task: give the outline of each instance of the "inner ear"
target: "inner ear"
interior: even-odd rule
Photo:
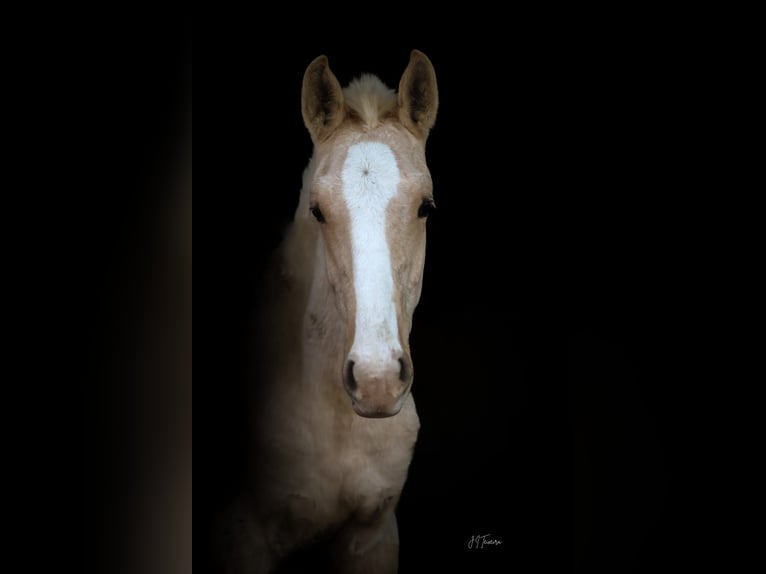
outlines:
[[[435,72],[431,63],[425,54],[417,50],[412,50],[410,61],[400,81],[398,96],[398,101],[400,109],[400,121],[419,137],[426,138],[435,121],[438,105],[438,91]]]
[[[323,55],[317,58],[308,66],[304,75],[302,91],[302,110],[304,122],[314,142],[320,141],[328,136],[342,122],[344,103],[342,89],[337,79],[330,69],[327,57]]]

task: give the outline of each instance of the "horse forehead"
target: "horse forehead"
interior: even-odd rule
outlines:
[[[399,165],[389,145],[381,142],[360,142],[352,145],[348,148],[343,166],[342,178],[345,191],[356,190],[363,193],[378,192],[375,194],[390,195],[395,194],[400,180],[400,170]]]
[[[342,138],[326,149],[317,171],[317,179],[326,186],[335,187],[342,184],[344,171],[356,166],[362,175],[373,175],[369,172],[374,169],[377,175],[397,177],[399,183],[419,183],[423,180],[430,180],[430,174],[426,165],[424,151],[412,145],[403,138],[389,137],[362,139],[354,138]],[[347,176],[353,175],[348,171]],[[368,173],[363,173],[366,168]]]

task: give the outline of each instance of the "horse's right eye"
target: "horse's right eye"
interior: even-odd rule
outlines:
[[[321,211],[318,206],[313,206],[310,208],[310,212],[319,223],[324,223],[325,219]]]

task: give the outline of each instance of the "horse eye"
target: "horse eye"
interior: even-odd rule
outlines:
[[[321,211],[318,206],[313,206],[310,208],[310,212],[319,223],[324,223],[325,219]]]
[[[427,217],[436,207],[433,199],[425,198],[421,204],[418,210],[418,217],[423,218]]]

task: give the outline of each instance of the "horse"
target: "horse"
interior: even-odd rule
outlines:
[[[277,253],[274,271],[265,293],[259,366],[263,367],[254,418],[254,468],[250,491],[231,510],[223,527],[227,572],[271,572],[301,549],[319,544],[326,547],[333,572],[397,572],[399,544],[395,509],[405,483],[420,425],[411,391],[414,375],[409,340],[414,311],[421,295],[425,257],[426,221],[434,205],[432,181],[425,157],[425,144],[436,117],[438,96],[434,67],[426,55],[414,49],[395,92],[374,75],[362,74],[342,89],[325,56],[314,59],[304,72],[301,99],[302,116],[313,143],[313,153],[303,175],[303,185],[294,218]]]

